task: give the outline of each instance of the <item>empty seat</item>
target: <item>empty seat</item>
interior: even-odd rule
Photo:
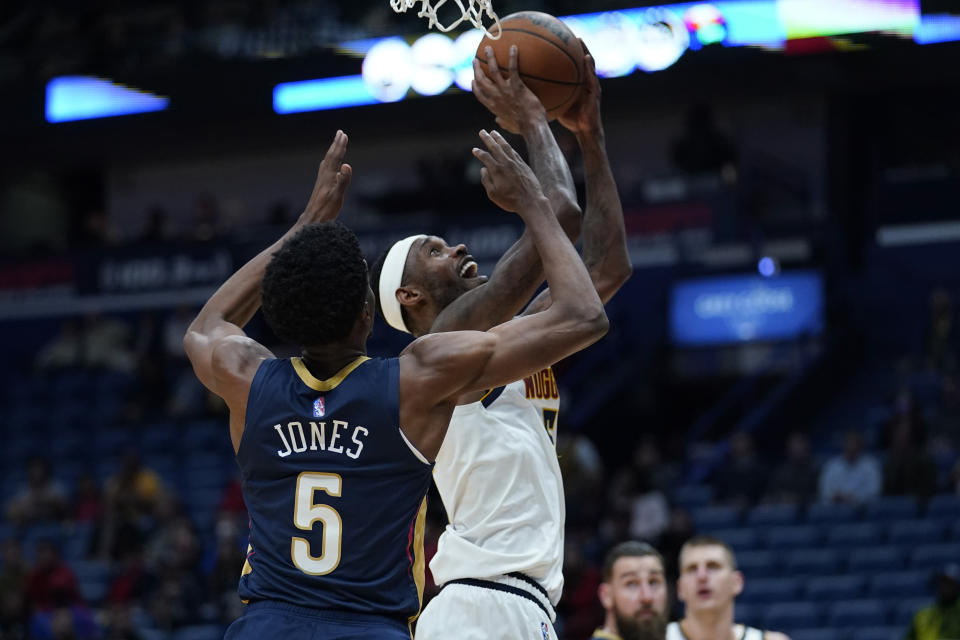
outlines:
[[[735,620],[739,623],[749,626],[758,627],[762,627],[763,621],[763,615],[766,609],[766,605],[762,604],[745,604],[738,601],[735,606]]]
[[[694,510],[692,515],[695,525],[698,530],[713,530],[736,527],[740,520],[740,511],[733,507],[728,507],[717,506],[713,507],[705,507]]]
[[[942,521],[927,519],[915,519],[895,522],[890,525],[888,537],[891,543],[906,544],[914,545],[919,544],[936,543],[942,541],[944,532],[944,525]]]
[[[900,547],[892,546],[875,546],[854,549],[850,551],[848,566],[851,572],[871,573],[897,571],[903,568],[904,562],[904,554]]]
[[[741,552],[737,551],[737,561],[738,567],[743,573],[751,578],[770,577],[779,575],[781,562],[780,554],[769,551],[755,551]]]
[[[813,547],[820,543],[821,535],[819,527],[812,525],[796,525],[792,526],[783,526],[769,527],[762,533],[767,547],[773,549],[791,549]]]
[[[688,509],[705,506],[713,499],[714,493],[713,487],[708,485],[682,485],[674,489],[671,493],[671,500],[673,504]]]
[[[960,496],[952,494],[941,494],[931,497],[927,504],[926,513],[928,517],[937,518],[951,518],[956,519],[960,518]]]
[[[756,531],[751,528],[730,528],[728,529],[719,529],[712,532],[711,535],[725,542],[737,551],[753,549],[757,546],[758,538]]]
[[[878,626],[876,627],[868,627],[855,630],[852,636],[853,640],[902,640],[905,631],[903,627],[897,626]]]
[[[839,523],[852,522],[856,520],[858,516],[858,506],[847,504],[814,504],[808,508],[806,516],[806,522],[813,524],[834,524]]]
[[[764,526],[789,525],[797,523],[799,519],[799,509],[797,505],[791,504],[770,504],[756,506],[747,513],[746,522],[753,526]]]
[[[218,625],[197,625],[184,627],[174,632],[172,636],[172,640],[222,640],[225,629]]]
[[[860,628],[881,626],[887,623],[887,611],[882,600],[875,599],[840,600],[829,605],[828,624],[832,627],[853,627]]]
[[[865,580],[862,576],[850,575],[835,575],[833,576],[822,576],[809,578],[806,583],[805,592],[807,599],[821,602],[856,599],[862,595],[864,590]]]
[[[796,601],[792,602],[784,602],[773,604],[768,607],[764,617],[764,627],[770,629],[788,629],[819,626],[822,618],[820,605],[803,601]]]
[[[939,567],[950,562],[956,562],[960,555],[960,543],[941,543],[935,544],[921,545],[913,550],[911,558],[911,567],[919,570],[924,569],[928,570]]]
[[[793,640],[841,640],[841,636],[839,632],[829,628],[803,628],[801,629],[796,629],[790,632],[789,637]]]
[[[917,595],[930,591],[931,575],[928,571],[910,570],[912,571],[903,571],[882,573],[875,575],[870,579],[868,592],[874,597],[889,597],[893,598],[907,594]]]
[[[875,521],[886,522],[916,518],[920,507],[915,497],[909,496],[886,496],[877,499],[867,504],[864,512],[865,518]]]
[[[740,597],[744,602],[755,603],[768,603],[793,600],[799,597],[801,589],[801,580],[793,577],[785,577],[783,578],[753,578],[746,580],[744,590]]]
[[[933,604],[933,598],[923,598],[913,597],[905,599],[901,598],[887,601],[894,612],[895,618],[894,623],[905,628],[911,623],[916,612]]]
[[[846,523],[833,525],[828,532],[827,539],[831,546],[846,547],[861,547],[879,544],[883,542],[881,529],[877,524],[869,522],[861,523]]]
[[[840,556],[838,551],[832,549],[812,548],[791,550],[785,553],[784,567],[788,575],[796,576],[829,575],[838,573],[840,568]]]

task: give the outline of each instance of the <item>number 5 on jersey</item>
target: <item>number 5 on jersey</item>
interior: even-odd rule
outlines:
[[[333,497],[341,497],[342,479],[340,475],[331,473],[303,472],[298,476],[296,488],[294,511],[294,523],[297,528],[306,531],[312,531],[314,524],[319,521],[323,528],[323,534],[320,557],[311,556],[310,542],[304,538],[294,537],[291,541],[291,556],[293,564],[305,574],[318,576],[325,575],[335,570],[340,561],[341,549],[342,523],[339,513],[332,507],[314,502],[315,491],[322,491]]]

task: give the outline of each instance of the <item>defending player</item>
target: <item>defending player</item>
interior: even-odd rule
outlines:
[[[442,590],[428,605],[417,625],[417,640],[446,640],[454,629],[458,638],[544,639],[557,637],[552,626],[563,583],[564,496],[555,447],[559,394],[550,366],[529,370],[509,384],[460,397],[433,475],[450,520],[429,567]],[[476,274],[477,266],[462,244],[453,248],[434,236],[412,236],[396,243],[372,270],[384,317],[392,327],[418,335],[468,329],[484,330],[519,314],[542,280],[541,257],[531,242],[528,229],[497,263],[489,280]],[[587,211],[583,221],[583,258],[600,299],[608,301],[630,275],[621,208],[605,151],[599,109],[600,85],[588,56],[589,81],[581,101],[561,121],[575,134],[584,152],[587,180]],[[549,128],[542,105],[519,79],[516,50],[511,51],[509,77],[501,77],[492,53],[487,53],[494,80],[488,79],[475,62],[475,94],[493,112],[501,126],[525,136],[533,167],[559,215],[574,217],[570,232],[577,233],[579,211],[569,170]],[[547,308],[553,296],[549,289],[528,306],[527,314]]]
[[[668,613],[667,587],[663,557],[648,543],[629,541],[617,545],[609,551],[604,561],[602,582],[598,590],[598,595],[605,612],[604,625],[591,635],[591,640],[664,640]]]
[[[342,162],[348,140],[339,131],[324,160],[309,205],[291,230],[229,278],[207,302],[186,333],[183,344],[199,379],[230,406],[230,434],[242,473],[244,498],[251,518],[250,546],[238,592],[249,604],[244,616],[231,625],[226,638],[342,639],[409,638],[409,623],[419,610],[423,582],[422,529],[433,458],[440,447],[458,397],[467,392],[496,387],[588,345],[606,333],[606,319],[587,272],[559,225],[531,170],[498,133],[480,132],[487,151],[473,150],[483,164],[482,183],[493,202],[522,216],[544,257],[544,268],[555,295],[552,307],[483,332],[467,331],[426,337],[410,344],[397,359],[370,359],[364,355],[374,316],[374,297],[356,235],[335,221],[353,170]],[[302,346],[300,358],[279,359],[241,330],[261,303],[267,322],[279,337]]]
[[[667,640],[714,640],[728,638],[736,640],[790,640],[785,634],[773,631],[764,631],[734,622],[734,603],[736,596],[742,592],[744,581],[743,574],[737,569],[735,556],[731,548],[721,540],[708,536],[696,536],[685,543],[681,549],[679,562],[678,597],[685,605],[685,617],[678,622],[671,622],[667,628]]]

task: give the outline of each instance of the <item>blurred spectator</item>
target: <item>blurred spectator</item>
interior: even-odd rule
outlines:
[[[644,470],[636,475],[636,482],[631,500],[631,517],[629,531],[631,537],[647,542],[656,543],[663,532],[668,527],[670,515],[668,502],[664,493],[652,485],[651,475],[648,470]]]
[[[787,442],[785,462],[775,471],[767,488],[766,500],[770,502],[783,503],[806,504],[813,500],[816,495],[819,471],[812,458],[809,440],[803,433],[793,432]]]
[[[52,478],[48,461],[39,457],[33,457],[27,463],[27,482],[10,501],[7,506],[7,516],[11,522],[20,525],[26,525],[37,522],[61,520],[67,513],[66,494],[61,484]]]
[[[602,458],[591,440],[581,434],[570,434],[561,431],[558,437],[557,449],[561,471],[565,480],[565,500],[567,507],[567,521],[574,523],[584,521],[597,522],[604,503],[593,498],[602,492],[603,472]]]
[[[163,324],[163,347],[165,356],[172,361],[186,362],[186,355],[183,348],[183,338],[189,326],[198,313],[195,309],[186,305],[180,305],[166,319]]]
[[[34,567],[28,574],[26,580],[26,589],[27,601],[32,610],[51,610],[56,607],[82,603],[82,599],[77,586],[77,580],[73,571],[61,558],[59,551],[54,543],[48,540],[38,540],[35,546],[35,558]]]
[[[907,415],[901,415],[893,424],[890,446],[883,469],[883,494],[888,495],[913,495],[919,498],[927,498],[936,491],[937,477],[937,467],[926,451],[918,431]]]
[[[133,373],[136,363],[134,355],[130,347],[131,331],[126,323],[118,319],[106,317],[97,312],[88,314],[84,319],[83,331],[84,365],[96,368],[103,368],[124,373]]]
[[[30,621],[30,640],[94,640],[100,637],[99,629],[92,613],[86,606],[78,602],[70,603],[62,602],[50,610],[38,611],[33,614]]]
[[[35,368],[40,371],[52,371],[81,365],[83,347],[82,334],[79,321],[70,318],[62,323],[60,333],[40,349],[34,361]]]
[[[139,242],[146,244],[157,244],[166,242],[170,239],[169,222],[169,218],[166,210],[159,206],[153,206],[147,214],[147,221],[139,238]]]
[[[689,512],[682,508],[677,507],[671,511],[669,525],[660,538],[658,549],[662,554],[666,564],[668,580],[674,580],[678,574],[678,560],[680,551],[685,543],[695,535],[695,528]]]
[[[108,590],[107,601],[113,605],[130,605],[135,604],[143,600],[154,586],[153,577],[146,567],[142,548],[131,545],[122,557],[119,571],[111,581]]]
[[[142,636],[137,631],[133,623],[133,609],[131,605],[126,603],[122,604],[111,604],[104,619],[105,627],[103,636],[104,640],[142,640]]]
[[[104,518],[99,550],[101,557],[119,559],[132,549],[136,549],[143,545],[144,525],[155,513],[156,502],[163,496],[163,488],[159,477],[154,471],[143,466],[137,452],[127,452],[124,456],[120,471],[106,481],[104,493]]]
[[[564,621],[561,637],[582,638],[589,636],[596,623],[597,598],[596,594],[602,579],[600,570],[587,560],[583,552],[583,542],[589,530],[571,531],[565,542],[563,567],[564,581],[564,595],[558,606],[558,614],[562,616]]]
[[[27,607],[25,599],[27,568],[23,558],[19,542],[13,539],[3,540],[0,558],[0,638],[13,640],[26,637],[28,624]]]
[[[17,592],[22,592],[25,588],[27,572],[27,567],[22,555],[21,544],[15,539],[10,538],[3,541],[0,556],[0,593]]]
[[[959,343],[957,334],[952,297],[945,288],[937,288],[931,293],[930,302],[930,315],[926,329],[926,355],[928,367],[939,370],[956,367],[958,347]]]
[[[960,638],[960,565],[950,564],[937,572],[934,576],[936,592],[936,602],[932,606],[922,609],[915,614],[906,637],[907,640],[936,640],[956,638]]]
[[[863,437],[859,431],[849,430],[845,437],[843,454],[832,458],[825,464],[819,480],[819,492],[821,501],[828,502],[863,503],[880,495],[882,476],[879,465],[873,457],[863,453]]]
[[[245,567],[245,554],[238,545],[238,532],[233,520],[228,517],[218,520],[216,530],[217,536],[215,564],[208,578],[208,593],[214,600],[220,622],[227,626],[242,614],[241,602],[237,594],[237,587],[242,571]]]
[[[755,454],[753,440],[747,432],[737,432],[731,438],[731,446],[728,460],[713,473],[713,481],[717,490],[717,500],[724,504],[740,507],[750,506],[760,498],[767,484],[768,470]]]
[[[98,522],[103,513],[103,504],[100,492],[96,479],[92,473],[86,472],[79,476],[76,482],[76,489],[73,501],[73,518],[77,523],[89,522],[94,523]]]
[[[209,242],[219,235],[219,206],[215,197],[210,194],[202,194],[195,199],[193,210],[193,225],[188,234],[187,240],[195,242]]]
[[[77,247],[87,249],[101,249],[117,243],[117,234],[111,226],[107,214],[101,209],[93,209],[84,214],[76,240]]]
[[[671,160],[674,166],[685,173],[692,174],[731,172],[735,171],[736,153],[728,138],[717,129],[711,108],[704,103],[697,103],[690,108],[686,115],[685,129],[680,137],[673,144]]]

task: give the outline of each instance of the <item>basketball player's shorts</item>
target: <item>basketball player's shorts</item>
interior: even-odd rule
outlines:
[[[265,640],[274,638],[285,640],[410,640],[411,636],[408,625],[399,618],[341,611],[311,609],[274,601],[258,601],[247,605],[244,614],[230,625],[224,636],[224,640]]]
[[[416,622],[415,640],[448,640],[453,637],[459,640],[559,640],[553,626],[556,615],[545,591],[531,579],[518,573],[486,580],[467,579],[449,581],[427,605]]]

